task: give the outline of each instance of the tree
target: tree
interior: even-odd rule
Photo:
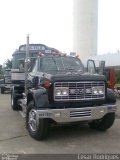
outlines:
[[[2,70],[2,65],[0,63],[0,74]]]
[[[2,66],[0,63],[0,79],[4,78],[3,77],[3,73]]]
[[[8,69],[11,69],[12,67],[12,60],[7,59],[7,61],[5,63],[6,67],[4,68]]]

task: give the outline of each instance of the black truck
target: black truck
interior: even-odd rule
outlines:
[[[35,58],[33,64],[32,58],[26,59],[26,64],[32,67],[27,74],[27,78],[26,87],[25,86],[25,75],[24,71],[14,72],[12,76],[12,83],[13,85],[11,95],[11,105],[13,110],[20,111],[26,120],[26,127],[31,137],[37,140],[41,140],[45,138],[48,134],[50,129],[50,125],[55,123],[64,123],[79,122],[83,121],[88,123],[91,128],[99,130],[104,131],[110,128],[113,124],[115,119],[116,103],[116,98],[113,91],[107,88],[107,84],[105,76],[96,72],[94,61],[88,60],[87,71],[84,67],[80,59],[75,57],[68,56],[58,53],[49,52],[49,54],[39,54],[39,56]],[[25,87],[27,89],[25,92]]]

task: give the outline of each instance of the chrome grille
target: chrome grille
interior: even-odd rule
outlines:
[[[85,81],[86,82],[55,82],[54,85],[54,90],[56,86],[57,87],[60,87],[58,88],[67,87],[69,88],[69,95],[67,96],[55,96],[54,94],[54,100],[57,101],[78,100],[85,100],[100,99],[104,99],[105,97],[105,83],[102,81],[93,81],[89,82]],[[92,87],[97,87],[95,86],[100,86],[104,87],[104,94],[98,95],[93,95],[92,92]],[[74,91],[74,93],[71,92]]]

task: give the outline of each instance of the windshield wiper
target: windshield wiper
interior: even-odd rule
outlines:
[[[65,70],[76,70],[73,68],[65,68]]]
[[[83,70],[81,69],[69,68],[65,68],[65,70],[74,71],[79,72],[83,72]]]

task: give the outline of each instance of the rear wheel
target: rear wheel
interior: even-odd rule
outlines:
[[[115,113],[110,113],[106,114],[102,119],[91,121],[93,122],[89,123],[90,127],[97,130],[104,131],[108,129],[113,125],[115,118]]]
[[[31,137],[32,137],[37,140],[41,140],[47,137],[47,136],[49,132],[50,124],[49,119],[37,119],[36,110],[34,106],[34,102],[32,100],[28,105],[27,111],[26,114],[26,126]]]
[[[4,94],[5,88],[3,87],[1,87],[1,94]]]
[[[17,102],[19,98],[15,93],[14,87],[11,92],[11,106],[14,111],[16,111],[20,110],[20,107]]]

